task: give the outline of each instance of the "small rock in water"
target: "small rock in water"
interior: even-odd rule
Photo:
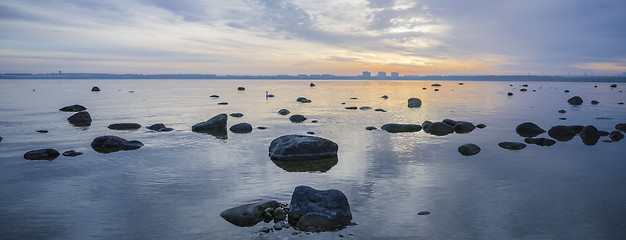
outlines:
[[[220,103],[216,103],[219,105],[228,105],[228,102],[218,102]]]
[[[468,133],[472,131],[477,127],[472,124],[473,123],[467,122],[458,122],[454,127],[455,132],[458,133]]]
[[[562,114],[566,113],[566,111],[562,109],[558,111],[558,112]]]
[[[417,215],[428,215],[432,212],[428,211],[420,211],[422,212],[418,212]]]
[[[315,132],[313,132],[309,131],[310,132],[306,132],[308,133],[306,134],[315,135]]]
[[[295,188],[291,199],[288,220],[291,226],[300,230],[307,231],[332,231],[350,225],[352,217],[349,204],[347,198],[344,193],[339,190],[334,189],[324,190],[319,190],[306,186],[299,186]]]
[[[134,123],[116,123],[108,125],[108,128],[114,130],[129,130],[138,129],[142,126],[140,124]]]
[[[621,132],[617,131],[613,131],[611,132],[610,132],[608,136],[609,136],[609,138],[613,141],[618,141],[624,138],[624,136]]]
[[[245,116],[241,113],[233,113],[229,114],[229,116],[239,118]]]
[[[29,151],[24,154],[24,158],[28,160],[47,160],[51,161],[57,158],[60,154],[57,150],[49,148],[47,149],[42,149]]]
[[[230,131],[234,133],[249,133],[252,131],[252,127],[250,124],[246,123],[239,123],[230,127]]]
[[[257,127],[257,129],[264,130],[268,128],[263,126],[258,126],[260,127]]]
[[[269,201],[264,201],[242,205],[225,210],[220,213],[220,216],[229,222],[237,226],[244,227],[249,227],[255,225],[264,219],[265,209],[270,208],[276,209],[281,205],[277,201],[273,200]]]
[[[556,141],[551,139],[545,138],[536,138],[528,137],[530,138],[525,138],[524,141],[529,144],[533,144],[541,146],[551,146],[555,144],[556,142]]]
[[[450,119],[444,119],[442,122],[447,124],[452,127],[454,127],[458,122],[454,120]]]
[[[380,98],[386,99],[390,98],[386,95],[384,95]]]
[[[317,121],[319,120],[313,120],[310,122],[315,123],[319,122]]]
[[[615,88],[618,86],[615,84],[610,85],[611,88]]]
[[[382,109],[378,108],[380,109],[375,109],[374,111],[382,112],[386,112],[386,110]]]
[[[364,106],[359,108],[361,110],[368,110],[372,109],[372,108],[368,106]]]
[[[62,108],[58,109],[61,111],[70,112],[77,112],[86,110],[86,107],[85,107],[81,105],[69,105],[71,106],[66,106]]]
[[[566,93],[567,93],[571,92],[568,90],[563,91]]]
[[[312,81],[310,84],[310,87],[312,87],[316,86]]]
[[[289,119],[291,122],[298,123],[305,121],[307,118],[302,115],[291,115]]]
[[[96,92],[100,91],[99,87],[95,86],[93,87],[92,87],[91,91]]]
[[[439,91],[439,89],[434,89],[434,91]]]
[[[592,105],[596,105],[600,103],[599,102],[595,100],[592,100],[591,103]]]
[[[450,134],[454,132],[454,128],[447,124],[442,122],[436,122],[432,123],[428,126],[427,131],[429,133],[438,136],[442,136]]]
[[[501,142],[497,145],[503,148],[511,150],[519,150],[524,149],[527,145],[523,143],[515,142]]]
[[[359,99],[355,97],[351,97],[351,98],[348,99],[354,100]]]
[[[568,119],[564,117],[560,117],[562,118],[559,118],[559,120],[566,120]]]
[[[219,95],[212,95],[209,97],[214,98],[219,98]]]
[[[91,146],[94,150],[100,153],[108,153],[115,152],[123,150],[135,150],[140,148],[144,144],[140,142],[135,140],[129,141],[123,138],[115,136],[109,136],[103,136],[97,137],[92,141]]]
[[[623,102],[618,102],[619,105],[623,105],[625,103]]]
[[[583,128],[580,133],[579,133],[582,140],[585,145],[595,145],[598,141],[600,137],[600,135],[598,131],[594,126],[590,125],[588,125]]]
[[[286,115],[290,114],[290,111],[286,109],[281,109],[277,112],[281,115]]]
[[[422,103],[422,101],[418,98],[409,98],[408,101],[408,107],[411,108],[421,107]]]
[[[542,133],[546,132],[546,131],[535,124],[531,122],[525,122],[523,123],[518,125],[515,130],[520,136],[525,137],[534,137]]]
[[[583,103],[583,99],[582,98],[578,96],[575,96],[567,100],[568,103],[572,105],[581,105]]]
[[[245,89],[245,87],[238,87],[237,90],[240,91],[244,91]]]
[[[86,111],[81,111],[83,112],[79,112],[71,116],[67,119],[69,123],[75,126],[90,126],[92,121],[90,114]]]
[[[298,102],[303,103],[311,103],[311,100],[308,99],[304,97],[299,97],[295,100]]]
[[[462,145],[457,149],[459,153],[465,156],[471,156],[476,154],[480,152],[480,147],[474,144],[470,143]]]
[[[46,130],[38,130],[35,132],[42,133],[47,133],[50,131]]]
[[[353,106],[351,107],[345,107],[345,109],[350,110],[355,110],[358,108]]]
[[[162,132],[169,132],[174,130],[173,128],[165,127],[166,128],[161,128],[157,131]]]
[[[421,130],[423,126],[416,124],[401,124],[389,123],[391,124],[386,124],[381,127],[381,129],[386,131],[390,133],[409,132],[417,132]]]
[[[479,124],[475,126],[477,127],[476,128],[482,129],[488,127],[484,124]]]
[[[82,152],[77,152],[74,150],[68,150],[70,151],[66,151],[61,155],[66,156],[72,157],[77,156],[83,154]]]
[[[526,92],[528,90],[524,88],[523,88],[519,90],[522,92]]]
[[[514,94],[512,92],[508,92],[507,94],[508,96],[512,96]]]
[[[431,86],[438,87],[443,85],[436,83],[435,84],[431,84]]]
[[[616,124],[615,129],[623,132],[626,132],[626,123],[618,123],[620,124]]]
[[[373,130],[376,130],[378,128],[371,126],[369,126],[364,129],[371,131]]]
[[[152,125],[151,125],[147,127],[149,129],[155,131],[161,131],[159,130],[167,127],[162,123],[157,123]]]

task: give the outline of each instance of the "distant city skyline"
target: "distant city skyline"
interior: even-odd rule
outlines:
[[[486,1],[438,0],[369,0],[323,1],[285,0],[265,1],[261,0],[239,1],[213,0],[204,1],[126,0],[95,1],[91,0],[74,1],[70,0],[5,0],[0,2],[0,73],[17,73],[96,72],[116,74],[190,74],[245,75],[312,74],[357,75],[366,71],[375,76],[384,71],[386,76],[419,75],[619,75],[626,72],[626,31],[622,25],[626,20],[626,1],[618,0]]]

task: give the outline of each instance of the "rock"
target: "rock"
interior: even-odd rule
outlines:
[[[296,101],[302,103],[309,103],[312,101],[304,97],[298,97]]]
[[[611,132],[610,132],[608,136],[609,136],[609,138],[613,141],[618,141],[624,138],[624,136],[621,132],[617,131],[613,131]]]
[[[0,143],[3,139],[2,136],[1,138],[0,136]]]
[[[615,129],[619,131],[626,132],[626,123],[618,123],[620,124],[616,124]]]
[[[218,105],[228,105],[228,102],[220,102],[218,103],[216,104]]]
[[[369,126],[364,129],[371,131],[373,130],[376,130],[378,128],[371,126]]]
[[[384,95],[380,98],[386,99],[390,98],[386,95]]]
[[[600,130],[598,130],[599,135],[602,136],[608,136],[610,133],[606,131]]]
[[[408,107],[411,108],[421,107],[422,103],[422,101],[418,98],[409,98],[408,101]]]
[[[435,122],[431,124],[430,124],[428,128],[427,127],[427,132],[434,135],[441,136],[447,135],[454,132],[454,128],[447,124],[442,122]]]
[[[477,127],[472,124],[473,123],[467,122],[458,122],[454,127],[454,131],[457,133],[468,133],[472,131]]]
[[[568,119],[564,117],[560,117],[562,118],[559,118],[559,120],[566,120]]]
[[[244,91],[245,89],[245,87],[238,87],[237,90],[240,91]]]
[[[257,128],[257,129],[262,130],[268,129],[266,128],[268,127],[260,126],[258,127]]]
[[[523,84],[522,87],[528,87],[530,85],[526,84]]]
[[[615,88],[618,86],[615,84],[610,85],[611,88]]]
[[[232,113],[230,114],[229,115],[229,116],[237,118],[239,118],[245,116],[241,113]]]
[[[61,111],[70,112],[77,112],[86,110],[86,108],[84,106],[80,105],[69,105],[71,106],[66,106],[62,108],[58,109]]]
[[[50,131],[46,130],[38,130],[35,132],[42,133],[47,133]]]
[[[169,132],[174,130],[173,128],[165,127],[166,128],[162,128],[157,131],[161,132]]]
[[[585,126],[579,125],[571,125],[570,128],[571,126],[573,130],[578,134],[580,134],[584,127]]]
[[[310,88],[311,87],[317,86],[315,84],[311,82],[310,84]]]
[[[568,90],[563,91],[566,93],[567,93],[571,92]]]
[[[354,100],[359,99],[355,97],[351,97],[351,98],[348,99]]]
[[[425,121],[421,124],[421,125],[425,132],[427,132],[427,130],[432,123],[432,122],[427,120]]]
[[[289,119],[291,122],[298,123],[305,121],[307,118],[302,115],[291,115]]]
[[[534,137],[542,133],[546,132],[546,131],[535,124],[531,122],[525,122],[521,124],[520,124],[516,127],[516,131],[520,136],[525,137]]]
[[[463,82],[459,82],[458,85],[464,85],[464,83]]]
[[[484,124],[479,124],[475,126],[477,127],[476,128],[482,129],[488,127]]]
[[[214,98],[219,98],[219,95],[212,95],[209,97]]]
[[[421,211],[416,214],[418,215],[428,215],[432,213],[429,211]]]
[[[562,114],[566,113],[566,111],[562,109],[558,111],[558,112]]]
[[[439,91],[439,89],[434,89],[434,91]]]
[[[361,110],[368,110],[372,109],[372,108],[368,106],[364,106],[359,108]]]
[[[350,110],[355,110],[358,108],[353,106],[351,107],[345,107],[345,109]]]
[[[623,105],[625,103],[623,102],[618,102],[619,105]]]
[[[572,139],[577,133],[574,128],[575,127],[562,125],[556,125],[558,126],[554,126],[548,131],[548,135],[553,138],[559,141],[568,141]]]
[[[508,92],[507,95],[509,96],[513,96],[513,93],[512,92]]]
[[[84,154],[81,152],[77,152],[74,150],[68,150],[70,151],[66,151],[61,155],[66,156],[72,157],[80,155]]]
[[[313,120],[310,122],[315,123],[319,122],[317,121],[319,120]]]
[[[435,83],[436,84],[431,84],[431,86],[438,87],[443,85],[439,84]]]
[[[425,87],[423,87],[422,90],[427,90],[427,88]]]
[[[225,210],[220,213],[220,216],[229,222],[237,226],[244,227],[248,227],[253,226],[264,219],[265,209],[270,208],[277,208],[281,205],[277,201],[273,200],[268,201],[264,201],[242,205]]]
[[[96,92],[100,91],[99,87],[95,86],[94,87],[93,86],[91,90],[92,92]]]
[[[381,129],[391,133],[406,132],[417,132],[421,130],[423,126],[416,124],[401,124],[389,123],[391,124],[386,124],[381,127]]]
[[[595,145],[598,141],[600,137],[600,135],[598,131],[594,126],[590,125],[584,127],[580,133],[580,136],[582,140],[585,145]]]
[[[266,226],[262,226],[264,227],[261,227],[259,231],[262,232],[269,233],[271,230],[272,229]]]
[[[303,231],[330,231],[340,229],[349,225],[352,218],[349,204],[347,198],[341,191],[334,189],[325,190],[321,191],[307,186],[299,186],[294,189],[291,200],[288,220],[291,226]]]
[[[305,133],[312,135],[315,135],[315,132],[309,131]]]
[[[386,110],[382,109],[378,108],[380,109],[374,109],[374,111],[382,112],[386,112]]]
[[[94,150],[100,153],[108,153],[115,152],[123,150],[132,150],[139,149],[144,144],[140,142],[133,140],[134,141],[129,141],[123,138],[115,136],[107,135],[109,136],[103,136],[97,137],[92,141],[91,146]]]
[[[205,132],[214,130],[218,129],[222,129],[225,131],[227,124],[227,120],[228,116],[225,114],[219,114],[204,122],[198,123],[192,126],[192,131],[197,132]]]
[[[592,105],[596,105],[600,103],[599,102],[595,100],[592,100],[591,103]]]
[[[116,123],[108,125],[108,128],[114,130],[129,130],[138,129],[142,126],[140,124],[134,123]]]
[[[287,217],[287,211],[284,209],[280,207],[278,207],[273,210],[272,215],[275,222],[279,222],[286,219]]]
[[[290,111],[286,109],[281,109],[277,112],[281,115],[286,115],[290,114]]]
[[[567,100],[568,103],[572,105],[581,105],[583,103],[583,99],[582,98],[578,96],[575,96]]]
[[[87,111],[84,111],[76,113],[75,114],[71,116],[67,119],[69,123],[75,126],[90,126],[92,121],[92,120],[89,113]]]
[[[541,146],[551,146],[555,144],[557,142],[553,140],[546,138],[536,138],[528,137],[530,138],[525,138],[524,141],[529,144],[533,144]]]
[[[246,123],[239,123],[230,127],[230,131],[234,133],[249,133],[252,131],[252,127],[250,124]]]
[[[270,143],[269,150],[269,157],[273,160],[280,160],[284,161],[289,160],[311,160],[337,157],[338,145],[330,140],[319,137],[300,135],[285,135],[275,139]]]
[[[459,147],[458,148],[458,152],[463,155],[466,156],[471,156],[476,154],[480,152],[480,147],[474,144],[470,143],[462,145]]]
[[[149,129],[155,131],[161,131],[159,130],[167,127],[162,123],[157,123],[147,127]]]
[[[526,92],[528,90],[524,88],[523,88],[519,90],[522,92]]]
[[[288,225],[287,223],[283,221],[278,221],[280,222],[276,222],[273,227],[273,229],[278,230],[282,230],[280,229],[286,228],[287,224]]]
[[[527,145],[523,143],[515,142],[501,142],[497,145],[503,148],[511,150],[519,150],[524,149]]]
[[[458,122],[454,120],[450,119],[444,119],[442,122],[447,124],[452,127],[454,127]]]
[[[329,158],[318,159],[308,160],[280,160],[272,159],[273,163],[282,169],[288,172],[327,172],[338,163],[338,157],[331,157]]]
[[[49,148],[47,149],[42,149],[29,151],[24,154],[24,158],[28,160],[48,160],[50,161],[56,159],[60,154],[57,150]]]

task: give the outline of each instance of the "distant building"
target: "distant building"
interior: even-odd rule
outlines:
[[[381,71],[379,72],[378,73],[377,77],[380,78],[386,78],[387,74],[386,76],[386,72]]]
[[[622,75],[625,76],[626,76],[626,72],[623,72]]]
[[[308,78],[308,75],[306,74],[300,74],[299,73],[298,78]]]
[[[399,77],[399,73],[397,72],[391,72],[391,77],[394,78],[398,78]]]
[[[371,72],[367,71],[364,71],[362,75],[364,78],[368,78],[371,77]]]

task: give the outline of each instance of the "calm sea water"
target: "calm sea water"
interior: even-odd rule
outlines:
[[[496,145],[502,141],[524,141],[514,130],[519,123],[531,121],[546,129],[559,124],[593,125],[602,130],[612,131],[617,123],[626,122],[626,106],[616,104],[626,101],[623,84],[612,90],[607,83],[529,82],[440,82],[439,92],[430,86],[435,81],[313,81],[318,85],[311,88],[308,81],[276,80],[1,80],[0,85],[0,170],[0,239],[340,239],[339,233],[346,239],[622,239],[626,234],[626,140],[610,143],[600,141],[594,146],[584,145],[579,137],[547,147],[531,145],[520,151],[505,150]],[[232,225],[218,215],[223,210],[260,199],[272,199],[289,203],[293,188],[304,184],[319,189],[339,189],[347,195],[356,225],[337,232],[291,234],[296,231],[289,229],[260,235],[259,228],[272,225],[261,223],[253,227],[243,228]],[[309,131],[339,143],[338,163],[326,172],[291,172],[276,165],[268,158],[268,145],[274,138],[287,134],[305,134]],[[388,133],[380,130],[368,131],[364,127],[395,123],[420,123],[425,120],[440,121],[446,118],[487,124],[487,128],[439,137],[423,133]],[[245,134],[228,133],[227,139],[191,132],[191,126],[219,114],[241,112],[242,118],[229,118],[229,126],[243,122],[268,128]],[[114,135],[145,143],[139,150],[100,154],[90,148],[90,141],[101,135]],[[28,161],[22,157],[26,151],[52,147],[61,152],[72,149],[85,153],[76,157],[60,157],[52,161]],[[57,110],[72,103],[86,106],[94,121],[90,127],[74,127],[65,120],[72,114]],[[145,126],[160,122],[176,130],[169,132],[108,130],[107,125],[118,122],[136,122]],[[461,156],[456,149],[464,143],[475,143],[483,149],[479,154],[469,157]],[[306,116],[308,121],[297,124],[276,113],[281,107]],[[409,97],[420,97],[423,107],[410,109],[405,104]],[[571,106],[565,101],[576,94],[586,100],[582,106]],[[382,108],[388,112],[345,110],[346,106]],[[311,103],[304,104],[294,101],[301,96],[311,99]],[[90,92],[91,86],[100,86],[102,92]],[[529,84],[527,92],[519,92],[522,84]],[[277,96],[266,100],[265,90]],[[426,216],[416,215],[421,211],[433,212]],[[597,100],[601,104],[591,105],[590,100]],[[244,86],[246,91],[237,91],[238,86]]]

